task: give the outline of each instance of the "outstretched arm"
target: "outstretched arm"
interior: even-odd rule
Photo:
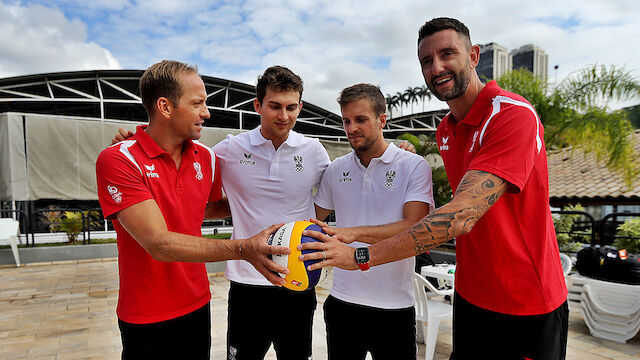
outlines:
[[[149,199],[133,205],[120,211],[116,214],[117,218],[126,231],[157,261],[204,262],[208,262],[235,259],[243,259],[248,261],[274,285],[282,285],[285,281],[273,272],[288,273],[287,269],[278,265],[268,258],[268,254],[286,254],[290,252],[288,248],[267,245],[268,236],[279,228],[279,225],[273,225],[251,238],[238,240],[214,240],[173,232],[168,230],[162,214],[155,200]]]
[[[418,201],[411,201],[404,204],[403,209],[403,220],[383,225],[371,226],[362,226],[346,228],[332,228],[322,221],[315,219],[310,220],[321,227],[325,233],[336,238],[345,243],[351,243],[355,241],[372,244],[393,236],[405,230],[428,214],[430,204]],[[319,207],[316,204],[316,209]]]
[[[471,170],[466,173],[461,181],[451,202],[439,208],[416,223],[407,230],[395,236],[370,246],[370,264],[374,266],[410,257],[424,252],[458,236],[469,232],[475,224],[508,189],[510,184],[498,176],[483,171]],[[355,262],[353,248],[349,248],[336,239],[317,232],[305,231],[305,235],[310,235],[316,237],[325,243],[313,242],[304,244],[301,248],[325,250],[326,260],[310,266],[311,270],[330,265],[352,270],[358,268]],[[320,252],[303,255],[300,259],[320,259],[325,255]]]

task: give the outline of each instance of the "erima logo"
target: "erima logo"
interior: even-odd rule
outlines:
[[[442,150],[448,150],[449,148],[447,144],[449,137],[445,137],[441,139],[443,140],[442,141],[443,145],[441,145],[439,149]]]
[[[475,144],[479,134],[479,131],[475,131],[474,136],[473,134],[472,144],[469,150],[469,152],[472,152],[474,148]]]
[[[294,280],[292,280],[291,283],[292,284],[298,287],[299,287],[303,284],[301,282]]]
[[[144,165],[144,166],[148,172],[146,174],[147,177],[154,178],[159,178],[159,175],[153,171],[155,171],[155,165],[147,166],[149,165]]]
[[[243,153],[244,157],[245,160],[240,160],[240,164],[244,165],[248,165],[255,166],[256,164],[256,162],[252,160],[251,161],[252,155],[252,153]]]
[[[337,181],[341,182],[351,182],[352,180],[349,176],[350,172],[346,171],[348,172],[343,172],[342,175],[343,177]]]

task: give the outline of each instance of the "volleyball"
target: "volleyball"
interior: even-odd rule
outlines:
[[[296,291],[303,291],[314,287],[328,276],[329,268],[323,268],[311,271],[307,271],[307,266],[315,263],[321,261],[321,259],[316,260],[300,261],[298,257],[302,254],[312,253],[318,250],[307,250],[301,251],[296,248],[301,243],[315,242],[320,241],[314,238],[302,235],[303,230],[312,230],[324,233],[320,227],[312,222],[304,221],[293,221],[285,224],[269,237],[268,243],[271,245],[289,247],[291,251],[289,255],[272,255],[273,261],[289,270],[289,275],[278,274],[286,280],[285,288]]]

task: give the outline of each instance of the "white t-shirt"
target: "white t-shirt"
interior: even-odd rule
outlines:
[[[224,190],[228,198],[233,218],[234,229],[232,238],[237,239],[250,237],[274,224],[307,219],[315,217],[312,189],[318,187],[322,174],[330,162],[330,158],[318,139],[308,138],[291,130],[288,139],[276,150],[271,141],[264,138],[259,128],[234,136],[230,135],[212,148],[219,158],[221,176]],[[251,264],[243,260],[229,260],[226,265],[226,277],[230,280],[244,284],[261,285],[272,285]]]
[[[322,178],[320,187],[314,201],[319,207],[336,210],[337,227],[348,227],[372,225],[383,225],[403,220],[403,204],[412,201],[428,203],[433,210],[431,169],[424,158],[400,149],[391,143],[381,157],[372,159],[368,167],[364,167],[354,151],[333,161],[326,170]],[[412,276],[415,264],[415,257],[372,267],[369,272],[351,271],[334,268],[332,295],[342,301],[384,309],[397,309],[413,306]],[[356,247],[364,247],[370,244],[354,242],[349,246]]]

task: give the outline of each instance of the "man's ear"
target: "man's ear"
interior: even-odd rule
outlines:
[[[169,119],[170,118],[173,111],[173,106],[171,102],[168,98],[164,97],[159,97],[156,101],[156,111],[163,117],[167,119]]]
[[[378,120],[379,118],[380,127],[381,129],[384,128],[385,125],[386,127],[387,117],[386,113],[383,113],[379,115]]]
[[[258,99],[256,97],[253,102],[254,109],[259,115],[261,112],[261,105]]]
[[[478,65],[479,61],[480,51],[480,47],[477,45],[473,45],[470,50],[469,52],[470,60],[470,65],[472,69],[477,67],[476,66]]]

